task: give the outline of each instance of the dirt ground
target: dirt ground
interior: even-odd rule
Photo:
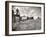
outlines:
[[[41,29],[41,19],[40,18],[35,20],[34,19],[30,19],[23,21],[18,22],[14,23],[13,24],[12,30],[15,31],[19,31],[30,30],[37,30]]]

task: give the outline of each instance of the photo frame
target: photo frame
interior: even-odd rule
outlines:
[[[39,34],[45,34],[45,3],[41,3],[33,2],[27,2],[13,1],[6,1],[5,4],[5,35],[7,36],[11,36],[22,35],[26,35]]]

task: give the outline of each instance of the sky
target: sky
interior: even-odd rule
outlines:
[[[15,7],[14,5],[13,9],[16,14],[16,9],[18,8],[20,13],[20,16],[24,16],[33,17],[31,16],[36,17],[41,17],[41,8],[40,7]]]

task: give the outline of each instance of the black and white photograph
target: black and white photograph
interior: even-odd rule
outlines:
[[[30,7],[32,6],[29,7],[25,7],[27,6],[23,7],[19,6],[21,7],[17,6],[19,7],[16,6],[12,6],[12,30],[14,31],[18,31],[31,30],[40,30],[41,28],[41,7]]]
[[[35,34],[36,33],[36,34],[39,34],[39,33],[44,33],[45,31],[44,31],[44,27],[46,26],[44,25],[44,18],[46,17],[44,16],[45,11],[44,11],[44,3],[31,3],[31,2],[21,2],[21,3],[20,2],[9,2],[7,3],[7,8],[6,9],[8,10],[6,12],[7,12],[7,21],[8,21],[9,25],[8,24],[6,26],[9,26],[7,28],[8,31],[6,33],[7,33],[11,35],[11,34],[17,34],[18,35],[18,34]],[[8,16],[8,15],[10,15]],[[8,17],[10,17],[8,18]],[[8,11],[8,12],[7,12]],[[9,20],[9,21],[8,20]],[[9,27],[9,28],[8,28]]]

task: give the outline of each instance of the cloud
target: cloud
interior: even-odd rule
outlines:
[[[24,15],[29,17],[33,17],[31,16],[35,17],[38,16],[36,17],[41,17],[41,8],[40,7],[14,7],[13,9],[16,14],[16,9],[18,8],[20,13],[20,16],[24,16]]]

